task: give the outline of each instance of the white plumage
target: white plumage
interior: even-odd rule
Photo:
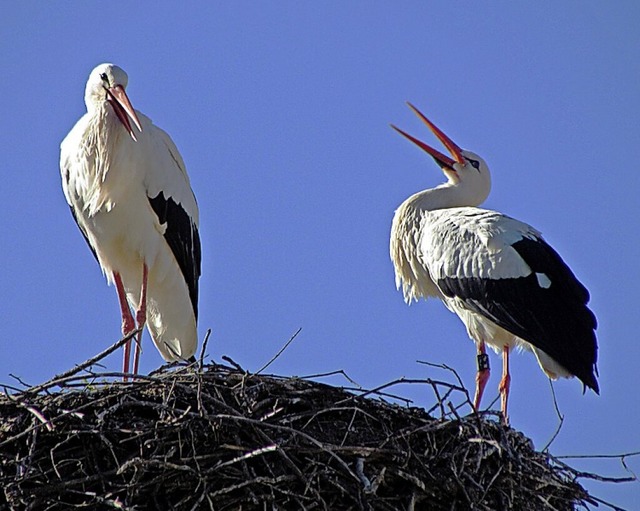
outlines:
[[[198,209],[181,156],[171,138],[143,114],[133,110],[125,91],[128,80],[126,73],[114,64],[101,64],[91,72],[86,86],[85,97],[87,112],[76,124],[61,144],[60,166],[64,193],[80,229],[86,238],[109,283],[116,283],[123,316],[123,333],[128,334],[136,328],[128,306],[136,310],[139,325],[146,324],[153,340],[165,360],[170,361],[189,358],[194,354],[197,343],[196,331],[198,284],[200,273],[200,244],[198,232]],[[124,373],[128,372],[129,346],[125,346]],[[133,370],[137,373],[138,339]],[[146,290],[146,301],[141,294]]]
[[[496,212],[473,207],[452,207],[448,208],[421,211],[419,221],[406,222],[407,212],[399,208],[395,217],[394,232],[398,233],[409,224],[415,229],[417,242],[414,249],[406,252],[406,262],[402,259],[405,253],[398,243],[404,236],[394,235],[392,241],[393,251],[400,251],[396,259],[402,263],[397,266],[396,285],[402,288],[406,303],[430,296],[442,297],[431,276],[437,281],[444,278],[470,278],[479,276],[492,279],[526,277],[531,271],[511,245],[525,237],[532,240],[541,239],[540,233],[528,225]],[[414,268],[410,274],[405,271],[407,267]],[[414,273],[423,273],[417,278]]]
[[[412,195],[396,210],[391,231],[390,252],[395,270],[397,287],[402,289],[407,303],[420,298],[437,297],[464,322],[470,337],[477,343],[479,365],[474,402],[477,410],[489,374],[485,343],[503,354],[503,375],[500,385],[503,417],[507,420],[507,402],[510,379],[508,364],[508,353],[515,347],[533,351],[541,367],[550,378],[578,376],[585,385],[598,392],[598,385],[594,374],[597,355],[596,318],[587,307],[589,294],[558,255],[533,227],[497,212],[478,208],[490,193],[491,181],[488,167],[482,158],[472,152],[462,150],[413,106],[409,105],[445,145],[454,158],[452,159],[394,126],[396,130],[429,153],[441,167],[448,179],[448,183]]]

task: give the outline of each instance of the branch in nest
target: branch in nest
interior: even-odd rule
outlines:
[[[371,510],[424,509],[443,510],[472,508],[486,511],[498,509],[566,511],[597,502],[575,480],[580,473],[544,453],[536,452],[526,436],[480,415],[461,416],[451,402],[456,395],[468,400],[468,394],[459,381],[400,378],[371,390],[357,389],[350,391],[306,379],[250,374],[240,368],[205,364],[199,363],[139,376],[132,385],[113,380],[119,373],[90,373],[91,384],[78,367],[43,384],[0,399],[0,508],[56,508],[62,501],[69,510],[78,507],[100,509],[105,507],[176,509],[336,509]],[[402,384],[422,385],[433,391],[440,417],[432,417],[422,409],[385,402],[388,388]],[[90,367],[100,357],[95,357],[81,366]]]

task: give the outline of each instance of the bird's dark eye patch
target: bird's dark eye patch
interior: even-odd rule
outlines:
[[[478,160],[475,160],[467,158],[467,160],[475,169],[479,169],[480,164]]]
[[[106,73],[102,73],[100,76],[100,77],[103,81],[108,83],[108,75],[107,77]]]

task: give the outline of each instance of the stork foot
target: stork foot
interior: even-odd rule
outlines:
[[[128,304],[125,289],[120,274],[115,271],[113,275],[115,283],[122,314],[122,331],[124,338],[136,329],[135,322]],[[123,366],[123,380],[127,381],[127,374],[129,371],[131,340],[128,340],[124,347]]]
[[[509,426],[509,420],[507,412],[507,408],[508,398],[510,386],[510,375],[507,375],[501,379],[499,386],[499,390],[501,397],[501,403],[502,421],[505,426]]]
[[[136,323],[127,304],[126,308],[122,305],[122,316],[123,314],[122,329],[123,337],[130,335],[136,328]],[[123,372],[125,375],[122,380],[127,381],[128,378],[125,374],[129,372],[130,359],[131,345],[131,339],[124,345],[123,368]]]
[[[133,371],[134,375],[138,373],[140,354],[142,350],[141,346],[142,338],[142,330],[146,323],[146,317],[147,313],[146,308],[147,292],[148,270],[146,263],[143,263],[143,274],[141,291],[140,302],[140,307],[136,315],[137,324],[140,331],[136,337],[136,344],[134,350]]]
[[[499,386],[499,390],[501,398],[501,403],[502,421],[505,426],[509,426],[509,420],[507,410],[509,392],[511,379],[509,369],[509,346],[503,346],[503,368],[502,377]]]
[[[474,398],[474,407],[477,412],[479,410],[484,390],[489,379],[491,370],[487,369],[477,371],[476,380],[476,386]]]

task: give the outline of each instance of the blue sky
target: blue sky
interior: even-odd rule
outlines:
[[[601,395],[584,394],[577,380],[557,382],[554,387],[565,422],[551,449],[554,454],[607,454],[640,450],[639,345],[637,331],[640,244],[638,237],[640,166],[635,152],[640,145],[638,85],[640,81],[640,4],[633,2],[455,2],[368,2],[330,3],[194,2],[178,7],[147,2],[20,2],[4,5],[0,26],[2,187],[0,272],[2,341],[0,381],[11,383],[10,372],[34,385],[92,356],[120,337],[120,316],[115,290],[108,287],[70,215],[61,190],[58,163],[60,142],[84,111],[83,90],[90,70],[101,62],[115,62],[129,73],[128,93],[133,105],[170,133],[184,157],[200,207],[203,254],[200,306],[200,336],[212,328],[208,354],[215,360],[226,354],[251,371],[260,368],[300,326],[303,332],[269,370],[282,375],[304,375],[343,369],[364,387],[373,387],[399,377],[445,377],[416,359],[453,366],[472,389],[476,352],[460,321],[436,300],[407,306],[395,286],[387,245],[393,211],[408,195],[443,181],[436,163],[388,128],[391,122],[435,145],[435,140],[404,104],[411,100],[461,146],[481,154],[491,166],[494,190],[485,205],[539,228],[590,290],[599,325]],[[531,354],[512,355],[511,424],[543,447],[558,427],[549,385]],[[612,485],[584,482],[598,496],[630,509],[640,493],[640,484]],[[610,475],[627,475],[617,461],[575,460],[573,466]],[[147,373],[163,362],[147,336],[140,368]],[[409,385],[395,390],[428,407],[433,400],[429,389]],[[501,360],[492,354],[493,374],[485,401],[496,396]],[[121,352],[106,359],[108,369],[120,369]],[[640,472],[640,459],[629,459],[629,468]]]

